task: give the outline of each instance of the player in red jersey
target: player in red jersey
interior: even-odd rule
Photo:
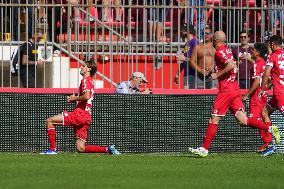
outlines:
[[[190,152],[201,157],[206,157],[212,141],[217,133],[219,120],[224,117],[228,109],[229,109],[239,122],[243,125],[251,127],[265,130],[271,132],[276,137],[280,137],[279,132],[277,127],[270,124],[266,124],[259,120],[253,117],[249,118],[248,119],[245,113],[238,84],[236,80],[237,69],[236,62],[231,51],[225,44],[226,34],[222,31],[218,31],[214,33],[213,39],[213,43],[216,50],[215,54],[215,58],[217,73],[211,73],[212,79],[218,79],[219,85],[219,91],[213,105],[211,116],[204,138],[202,147],[196,149],[192,148],[188,148]]]
[[[98,146],[90,145],[86,145],[87,136],[87,132],[91,122],[91,113],[92,103],[94,96],[94,88],[93,77],[97,70],[97,64],[92,60],[81,66],[80,73],[83,77],[80,84],[79,91],[79,96],[73,95],[67,97],[67,103],[77,102],[77,105],[73,112],[69,112],[65,111],[58,115],[56,115],[47,119],[47,129],[48,139],[50,144],[50,148],[42,153],[40,154],[45,154],[49,155],[53,154],[57,154],[56,147],[56,134],[55,125],[62,126],[74,126],[74,133],[76,137],[76,148],[78,152],[93,153],[107,153],[115,155],[121,154],[115,149],[114,145],[107,147]]]
[[[284,116],[284,97],[283,99],[284,93],[284,52],[281,46],[282,44],[282,38],[279,36],[275,35],[269,38],[269,45],[272,52],[268,57],[267,59],[266,66],[263,76],[261,86],[261,91],[259,92],[259,96],[262,96],[265,92],[265,87],[268,83],[269,77],[271,77],[273,88],[273,95],[272,97],[265,108],[263,109],[262,114],[264,119],[268,121],[270,121],[269,115],[271,115],[277,108]],[[276,152],[276,147],[273,145],[264,152],[265,155],[270,155]],[[278,140],[276,137],[276,144],[280,143],[280,137]]]
[[[252,50],[252,54],[251,58],[250,55],[245,55],[240,58],[242,59],[246,59],[251,63],[250,72],[250,82],[251,80],[250,86],[251,86],[246,95],[243,96],[243,101],[250,99],[250,117],[255,117],[260,120],[263,120],[262,115],[262,110],[265,106],[267,102],[267,86],[263,89],[265,90],[262,96],[260,98],[258,95],[261,90],[261,78],[264,72],[265,67],[266,63],[264,60],[265,55],[268,53],[268,49],[266,44],[262,43],[256,43],[255,42],[254,47]],[[259,130],[260,135],[263,142],[263,145],[258,148],[258,152],[262,152],[268,148],[272,141],[272,135],[270,132],[263,130]],[[265,122],[269,123],[271,121],[266,119]]]

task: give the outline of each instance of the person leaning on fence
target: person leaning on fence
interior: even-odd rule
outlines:
[[[212,39],[213,35],[212,30],[208,25],[205,29],[204,34],[204,43],[200,43],[196,46],[193,48],[192,53],[190,60],[190,64],[193,69],[196,70],[196,74],[192,81],[191,81],[195,88],[202,89],[208,89],[215,88],[216,84],[212,79],[210,75],[214,70],[214,59],[215,49],[213,46]]]
[[[224,117],[229,109],[241,125],[259,129],[267,131],[272,133],[278,144],[280,141],[280,134],[277,126],[272,126],[271,123],[265,123],[261,121],[254,117],[247,117],[245,111],[241,96],[240,90],[238,84],[236,80],[237,70],[236,62],[231,51],[225,44],[226,34],[222,31],[218,31],[214,33],[213,40],[214,47],[216,48],[215,56],[216,68],[216,72],[211,74],[213,80],[218,79],[219,83],[219,90],[213,105],[211,113],[211,117],[209,120],[202,146],[195,149],[190,147],[189,150],[192,153],[200,157],[206,157],[211,144],[217,132],[220,119]]]
[[[43,39],[44,34],[43,29],[38,28],[32,38],[31,38],[26,42],[20,46],[20,57],[20,66],[19,71],[20,75],[20,79],[23,85],[23,87],[28,88],[35,88],[36,86],[36,76],[35,78],[36,72],[36,68],[43,66],[43,60],[41,59],[38,60],[38,53],[36,43]]]
[[[93,77],[97,71],[97,66],[94,60],[90,60],[84,64],[80,67],[80,73],[83,77],[80,84],[79,91],[79,95],[71,95],[67,97],[67,103],[77,103],[76,108],[71,112],[63,111],[62,113],[48,118],[46,124],[47,128],[47,132],[48,138],[50,145],[49,149],[41,153],[48,155],[57,154],[56,141],[56,130],[55,125],[60,126],[73,126],[74,130],[74,134],[76,138],[76,148],[78,152],[85,153],[108,153],[114,155],[118,155],[120,154],[114,145],[108,146],[104,146],[86,145],[88,129],[89,129],[91,121],[91,113],[92,103],[94,96],[94,81]]]
[[[241,31],[240,34],[240,46],[237,46],[232,49],[233,54],[235,59],[238,60],[239,66],[239,75],[238,80],[239,78],[239,84],[241,89],[245,89],[249,88],[249,69],[250,66],[246,59],[241,59],[239,58],[247,54],[250,56],[251,56],[252,52],[252,47],[251,47],[248,45],[249,39],[248,33],[245,31]]]
[[[196,32],[193,25],[189,25],[185,24],[184,27],[183,33],[186,33],[187,39],[187,41],[183,50],[182,53],[178,54],[177,55],[177,60],[179,64],[180,62],[179,68],[176,73],[174,79],[175,84],[179,84],[179,80],[180,74],[183,70],[184,71],[183,76],[184,88],[187,89],[194,89],[195,87],[195,73],[194,69],[190,66],[189,62],[191,55],[192,57],[192,52],[194,48],[198,43],[198,41],[196,37]]]
[[[146,89],[142,91],[139,90],[139,86],[145,83],[149,83],[148,82],[143,73],[139,72],[134,72],[129,80],[130,81],[123,81],[118,84],[115,91],[115,94],[150,94],[153,92],[149,89]]]

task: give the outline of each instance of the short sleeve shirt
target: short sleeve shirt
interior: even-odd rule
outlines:
[[[264,72],[266,63],[265,63],[264,59],[260,58],[262,59],[260,59],[256,61],[255,62],[251,67],[250,70],[251,85],[252,87],[252,82],[253,84],[255,78],[262,78],[262,76]],[[258,95],[261,89],[261,88],[260,84],[259,87],[251,94],[251,98],[253,102],[256,101],[258,101],[259,98]],[[265,91],[267,91],[267,87],[265,87]],[[261,79],[260,82],[261,84]]]
[[[236,62],[230,49],[224,45],[223,45],[216,49],[215,56],[216,68],[217,72],[218,72],[222,71],[225,67],[227,62],[230,61],[232,61],[235,65],[236,63]],[[224,91],[236,89],[240,89],[236,80],[237,68],[234,68],[234,69],[225,75],[224,75],[218,79],[219,85],[219,91]]]
[[[268,57],[266,64],[266,66],[268,66],[272,67],[271,73],[271,77],[273,86],[273,92],[275,95],[284,94],[284,52],[282,49],[278,49],[270,55]]]
[[[89,100],[85,101],[78,101],[77,103],[77,107],[75,108],[79,108],[84,110],[88,113],[91,114],[92,103],[94,96],[94,80],[90,77],[85,77],[87,78],[83,78],[81,81],[79,89],[79,96],[82,96],[86,91],[90,91],[90,96]]]

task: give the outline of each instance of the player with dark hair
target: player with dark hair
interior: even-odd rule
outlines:
[[[69,112],[65,111],[58,115],[53,116],[47,119],[47,129],[48,139],[50,144],[50,148],[42,153],[40,154],[46,154],[48,155],[57,154],[56,147],[56,131],[55,125],[62,126],[74,126],[74,133],[76,137],[76,148],[78,152],[85,153],[108,153],[114,155],[119,155],[120,153],[116,150],[114,145],[107,147],[98,146],[92,145],[86,145],[87,136],[87,132],[90,126],[91,120],[91,113],[92,103],[94,96],[94,88],[93,77],[97,71],[97,66],[96,64],[92,59],[81,66],[80,74],[83,76],[79,89],[79,96],[73,95],[67,97],[67,102],[71,103],[76,101],[77,105],[73,112]]]
[[[261,91],[259,92],[259,96],[261,96],[265,94],[265,89],[269,79],[270,76],[272,78],[271,79],[273,87],[273,95],[266,106],[262,111],[262,115],[265,122],[271,122],[269,115],[271,115],[277,108],[284,116],[284,97],[283,99],[284,93],[284,52],[281,46],[282,44],[282,38],[279,36],[275,35],[269,38],[269,45],[273,53],[269,55],[267,59],[266,66],[262,79],[261,87]],[[263,152],[263,155],[270,155],[276,152],[276,146],[272,145]],[[277,145],[277,140],[276,143]]]
[[[265,90],[262,96],[260,98],[258,95],[261,89],[261,78],[264,72],[265,66],[266,64],[264,60],[265,57],[268,52],[267,45],[263,43],[255,43],[253,48],[252,51],[252,57],[247,54],[239,58],[244,59],[251,63],[250,72],[250,86],[251,86],[246,95],[243,96],[243,101],[250,99],[250,117],[255,117],[260,120],[263,120],[262,115],[261,113],[267,102],[267,86],[264,88]],[[260,135],[263,142],[263,145],[258,148],[258,152],[262,152],[266,150],[268,148],[272,141],[272,134],[267,131],[263,130],[259,130]],[[270,122],[270,120],[264,120],[265,123]]]
[[[276,139],[277,142],[280,142],[280,138],[279,131],[277,126],[272,126],[271,123],[266,124],[254,117],[247,118],[242,101],[239,86],[236,80],[237,69],[236,62],[231,51],[225,44],[226,34],[222,31],[216,31],[213,36],[213,43],[216,50],[215,55],[215,59],[217,72],[211,74],[212,79],[218,79],[219,83],[219,90],[216,98],[214,102],[211,114],[211,117],[208,124],[202,146],[196,149],[192,148],[188,148],[190,152],[201,157],[206,157],[212,141],[214,138],[217,132],[220,119],[225,116],[228,109],[230,109],[232,113],[240,123],[240,124],[255,128],[264,130],[274,134],[273,135]]]

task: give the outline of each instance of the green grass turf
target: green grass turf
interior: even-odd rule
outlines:
[[[268,157],[260,157],[259,154],[248,153],[240,154],[211,154],[206,158],[197,158],[188,154],[182,154],[178,155],[170,154],[129,154],[118,156],[91,154],[63,153],[54,156],[50,156],[28,153],[0,153],[0,188],[3,189],[21,188],[34,189],[73,189],[121,188],[141,188],[145,189],[156,188],[191,188],[195,189],[204,188],[211,189],[216,188],[220,189],[222,188],[231,189],[235,188],[242,189],[253,189],[284,188],[284,154],[278,154]]]

